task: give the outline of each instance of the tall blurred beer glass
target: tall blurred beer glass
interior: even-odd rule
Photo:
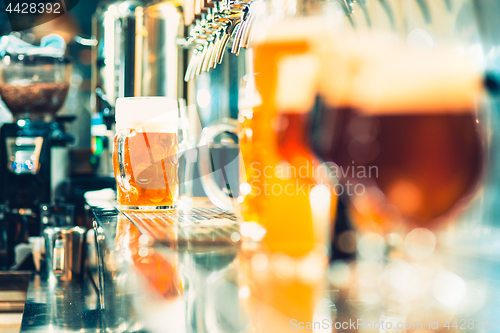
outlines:
[[[124,210],[161,210],[176,209],[178,197],[178,162],[177,158],[178,148],[177,140],[178,120],[177,104],[175,99],[164,97],[134,97],[132,98],[118,98],[116,106],[116,123],[117,133],[114,139],[113,162],[115,176],[117,183],[117,196],[118,208]]]
[[[311,213],[310,186],[300,187],[305,183],[314,182],[312,175],[314,168],[320,167],[302,139],[304,147],[290,139],[306,130],[309,112],[313,105],[316,92],[316,74],[317,66],[312,61],[298,62],[300,70],[287,74],[290,68],[281,71],[287,78],[281,81],[281,85],[295,81],[299,94],[291,88],[294,84],[281,87],[284,98],[278,98],[280,64],[287,59],[314,53],[326,25],[321,17],[307,16],[284,20],[275,24],[267,30],[264,38],[255,42],[253,47],[254,55],[252,84],[259,97],[253,104],[242,105],[240,121],[241,127],[240,143],[246,175],[244,198],[241,209],[244,220],[257,223],[267,229],[266,240],[269,244],[283,246],[280,250],[295,256],[302,256],[311,251],[315,243],[313,218]],[[305,102],[293,103],[302,92]],[[280,172],[284,170],[296,171],[288,175]],[[287,100],[287,95],[291,103],[284,105],[280,101]],[[284,192],[293,193],[288,195]]]
[[[386,232],[391,223],[405,220],[405,225],[433,227],[438,218],[450,212],[471,195],[479,180],[482,172],[482,143],[476,109],[476,99],[481,91],[481,75],[467,59],[460,58],[451,53],[434,51],[428,53],[396,48],[373,63],[357,61],[358,69],[351,62],[351,72],[340,74],[338,68],[329,67],[332,73],[325,72],[322,88],[325,102],[315,141],[317,150],[325,160],[335,162],[343,179],[344,189],[350,190],[349,196],[361,223],[361,227],[369,226],[372,231]],[[342,89],[339,80],[348,85],[349,89]]]
[[[216,124],[206,127],[202,134],[202,145],[209,144],[221,131],[238,132],[242,159],[240,174],[241,178],[238,197],[233,192],[233,200],[229,200],[225,194],[216,188],[217,184],[210,180],[210,171],[207,167],[209,159],[200,149],[200,169],[205,191],[214,203],[223,208],[230,209],[232,204],[237,206],[236,211],[245,222],[266,230],[261,235],[271,251],[279,251],[295,257],[307,255],[317,244],[323,242],[322,236],[328,231],[316,232],[319,228],[314,222],[311,196],[311,190],[315,184],[314,169],[320,167],[306,142],[307,121],[315,100],[317,68],[316,60],[298,62],[300,67],[304,63],[310,66],[284,76],[281,101],[290,100],[287,106],[278,106],[277,96],[279,67],[282,60],[308,54],[313,55],[326,28],[325,20],[319,16],[306,16],[297,18],[288,18],[274,24],[262,33],[261,38],[254,41],[252,70],[254,74],[245,76],[241,85],[239,105],[240,113],[236,127],[229,122]],[[297,98],[307,100],[301,107],[293,103]],[[296,82],[296,86],[292,89],[290,83]],[[303,138],[297,138],[302,133]],[[287,73],[290,69],[281,72]]]
[[[315,308],[322,295],[325,272],[327,264],[327,238],[331,204],[336,202],[326,184],[321,184],[315,172],[320,166],[307,144],[307,128],[309,115],[314,104],[317,91],[317,73],[320,63],[314,52],[321,42],[321,37],[327,25],[324,18],[307,14],[305,9],[314,2],[299,1],[279,15],[278,23],[269,16],[253,25],[264,29],[260,35],[256,31],[252,49],[252,74],[243,79],[239,103],[240,112],[238,128],[242,160],[242,168],[237,210],[244,221],[241,230],[245,245],[238,262],[242,275],[239,288],[242,292],[254,332],[292,332],[291,320],[302,322],[312,322]],[[279,5],[277,1],[269,10],[276,10]],[[268,2],[258,2],[265,6]],[[288,13],[298,13],[293,17]]]

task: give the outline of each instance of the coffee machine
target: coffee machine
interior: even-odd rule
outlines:
[[[70,60],[65,57],[55,57],[43,55],[11,54],[7,52],[0,60],[0,97],[13,116],[13,122],[4,124],[0,129],[0,203],[8,205],[3,221],[7,236],[7,258],[0,258],[0,267],[10,267],[14,259],[13,249],[15,245],[26,240],[27,236],[37,236],[41,235],[40,204],[54,202],[58,194],[58,188],[66,177],[68,161],[66,146],[74,141],[73,135],[65,133],[64,123],[74,120],[73,116],[54,116],[62,106],[68,93],[71,68]]]

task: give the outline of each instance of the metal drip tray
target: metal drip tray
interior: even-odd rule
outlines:
[[[222,246],[229,245],[233,246],[239,244],[241,239],[239,227],[239,223],[235,215],[212,206],[210,207],[199,207],[183,210],[177,210],[169,212],[143,212],[121,211],[120,213],[132,222],[142,233],[163,244],[176,249],[219,245]]]

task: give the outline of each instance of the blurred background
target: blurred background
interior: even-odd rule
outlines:
[[[90,131],[89,131],[91,115],[90,97],[91,89],[91,51],[90,46],[84,46],[78,43],[74,40],[75,36],[83,36],[90,39],[92,35],[92,16],[96,10],[99,0],[91,0],[87,1],[80,1],[69,13],[44,24],[38,26],[25,32],[24,39],[36,45],[42,37],[53,33],[61,35],[65,40],[68,45],[68,55],[74,59],[73,65],[72,84],[72,93],[70,97],[71,102],[76,108],[67,109],[61,112],[71,113],[77,115],[79,125],[74,125],[71,129],[73,133],[77,134],[78,139],[75,143],[74,149],[90,149]],[[0,22],[2,25],[0,35],[4,35],[10,33],[11,29],[5,9],[5,5],[3,2],[0,6]],[[4,106],[1,110],[1,116],[0,121],[4,121],[11,119],[9,113]]]
[[[499,306],[498,274],[500,194],[500,78],[499,0],[263,0],[199,1],[81,0],[69,13],[24,31],[11,33],[3,2],[0,6],[0,95],[0,270],[41,270],[34,259],[41,251],[35,238],[56,227],[81,227],[103,233],[105,270],[111,285],[128,297],[133,292],[112,284],[133,275],[112,260],[126,247],[134,248],[134,265],[153,281],[159,277],[140,264],[148,258],[183,268],[201,282],[211,274],[234,286],[226,304],[242,302],[251,315],[243,320],[257,320],[262,300],[273,309],[263,317],[269,332],[285,332],[277,327],[295,316],[311,320],[319,298],[327,303],[322,315],[332,319],[362,318],[425,321],[432,316],[442,321],[470,315],[493,319]],[[167,246],[140,256],[139,250],[150,246],[124,218],[122,231],[115,220],[92,221],[92,206],[103,203],[116,206],[116,184],[112,161],[116,98],[133,96],[169,96],[178,106],[179,203],[191,209],[195,197],[209,197],[217,214],[243,223],[229,240],[239,245],[240,238],[261,243],[243,249],[236,274],[229,265],[241,249],[235,245],[224,259],[187,251],[180,256]],[[366,168],[377,166],[376,178],[355,176],[353,167]],[[364,189],[358,194],[334,192],[336,188],[348,188],[349,183]],[[230,332],[245,332],[246,322],[236,322]],[[292,195],[271,192],[274,187],[295,189]],[[334,176],[317,176],[326,169],[341,171]],[[171,281],[175,296],[182,296],[182,287]],[[133,244],[124,244],[127,232],[134,233]],[[305,175],[276,171],[304,169]],[[97,222],[111,225],[111,231],[97,228]],[[310,186],[300,193],[301,183]]]

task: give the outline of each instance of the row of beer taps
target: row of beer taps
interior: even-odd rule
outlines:
[[[251,29],[254,19],[253,15],[250,10],[250,6],[253,0],[212,0],[212,1],[201,4],[201,9],[199,14],[195,15],[194,21],[195,25],[191,31],[190,36],[183,40],[183,46],[193,50],[192,56],[189,62],[184,78],[186,82],[192,79],[198,75],[203,71],[208,72],[222,62],[225,51],[231,38],[234,37],[231,52],[237,55],[240,53],[241,48],[248,48]]]

